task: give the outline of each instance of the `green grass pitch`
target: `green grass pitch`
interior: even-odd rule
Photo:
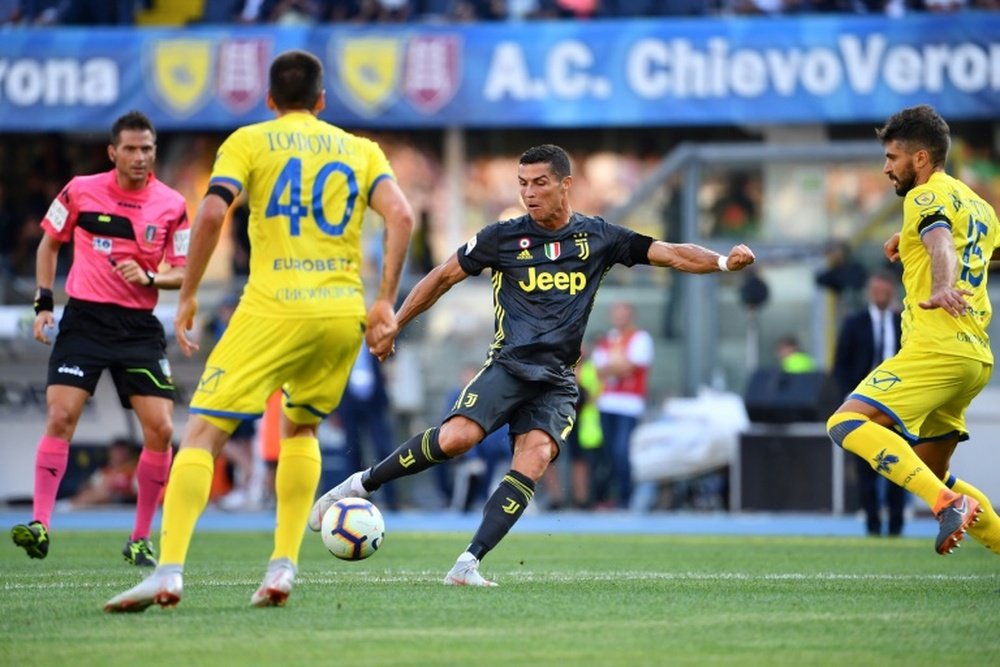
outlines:
[[[57,532],[47,560],[31,561],[11,543],[0,549],[0,665],[175,667],[269,665],[282,667],[332,665],[460,665],[464,666],[561,665],[1000,665],[1000,560],[968,539],[952,557],[936,556],[929,539],[876,540],[837,538],[637,536],[512,534],[484,562],[483,572],[501,585],[492,589],[451,588],[440,583],[468,536],[456,534],[389,533],[383,549],[365,562],[340,562],[326,554],[317,536],[306,537],[298,583],[286,608],[256,609],[247,606],[270,552],[271,536],[263,533],[196,533],[187,567],[183,600],[175,610],[152,609],[137,615],[106,615],[101,603],[145,574],[127,565],[118,554],[123,535],[106,532]]]

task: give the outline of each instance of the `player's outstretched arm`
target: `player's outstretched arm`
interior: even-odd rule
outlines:
[[[958,261],[951,229],[944,226],[930,229],[922,235],[922,241],[931,259],[932,289],[930,297],[926,300],[919,302],[919,306],[924,309],[942,308],[955,317],[963,316],[970,307],[964,297],[974,293],[956,287]]]
[[[187,334],[194,326],[194,318],[198,309],[196,294],[212,254],[219,240],[224,219],[230,204],[219,195],[209,192],[201,202],[192,227],[185,274],[180,289],[179,301],[175,318],[175,335],[183,353],[189,356],[200,347],[194,342],[188,339]],[[233,197],[237,194],[231,186],[223,185],[233,192]]]
[[[410,292],[395,315],[400,329],[417,316],[431,307],[445,293],[453,286],[469,276],[461,267],[457,258],[457,254],[453,254],[450,258],[430,271]],[[371,350],[372,354],[382,362],[393,352],[395,335],[382,339]]]
[[[449,259],[435,267],[422,279],[416,285],[407,296],[396,315],[400,328],[434,305],[438,299],[456,284],[466,279],[469,275],[463,270],[458,261],[457,254],[453,254]]]
[[[383,267],[379,292],[368,313],[366,335],[366,341],[373,354],[380,359],[385,359],[374,353],[376,349],[382,350],[387,340],[389,352],[399,328],[394,311],[401,276],[411,236],[414,220],[412,208],[396,182],[391,179],[384,179],[377,184],[370,201],[371,208],[383,217],[385,226]]]
[[[719,271],[738,271],[753,263],[755,259],[753,252],[745,245],[741,244],[734,246],[728,255],[724,256],[696,244],[677,244],[660,241],[656,241],[650,245],[647,257],[652,265],[666,267],[690,273],[709,273]]]

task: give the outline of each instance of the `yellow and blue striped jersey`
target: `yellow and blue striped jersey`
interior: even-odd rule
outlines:
[[[906,196],[904,202],[904,217],[899,246],[900,258],[903,268],[904,303],[902,344],[944,354],[973,358],[992,364],[993,360],[987,330],[991,317],[991,306],[987,290],[989,260],[995,248],[1000,247],[1000,226],[993,208],[961,181],[942,172],[935,172],[925,184],[913,188]],[[944,309],[924,310],[918,304],[931,296],[932,288],[931,258],[922,241],[922,235],[938,227],[950,228],[958,257],[957,288],[973,292],[966,299],[970,305],[970,312],[962,317],[952,317]]]
[[[247,191],[250,210],[249,233],[251,248],[250,273],[240,306],[245,312],[264,317],[321,317],[365,314],[361,272],[361,224],[374,188],[384,178],[395,178],[387,159],[376,142],[350,134],[307,113],[292,112],[269,121],[242,127],[228,137],[218,151],[210,184],[226,183]]]

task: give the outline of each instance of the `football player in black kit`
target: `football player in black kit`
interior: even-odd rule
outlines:
[[[577,393],[574,373],[587,323],[602,278],[613,265],[652,264],[691,273],[740,270],[754,262],[753,252],[741,243],[725,257],[698,245],[664,243],[597,218],[573,212],[568,199],[572,181],[568,154],[556,145],[544,145],[528,149],[520,158],[518,170],[521,197],[528,214],[489,225],[421,280],[410,293],[396,314],[400,328],[428,309],[455,284],[488,268],[492,270],[496,334],[483,367],[468,384],[441,425],[414,436],[390,456],[366,470],[355,473],[321,497],[313,507],[308,525],[314,530],[320,529],[322,516],[332,504],[343,497],[365,497],[389,481],[421,471],[470,450],[499,425],[509,424],[513,448],[512,466],[484,507],[482,521],[469,546],[443,580],[450,585],[494,586],[478,572],[480,560],[499,543],[525,510],[533,495],[535,484],[558,454],[574,422]],[[371,350],[380,360],[392,353],[397,331],[385,337]]]

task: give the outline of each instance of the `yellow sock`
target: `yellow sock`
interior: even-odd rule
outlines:
[[[909,443],[893,431],[870,421],[865,415],[858,413],[836,413],[828,420],[827,427],[832,439],[843,448],[864,458],[877,473],[918,496],[936,513],[944,504],[954,499],[958,495],[950,490],[944,484],[913,451]]]
[[[976,523],[969,527],[968,534],[995,553],[1000,554],[1000,518],[987,497],[977,488],[968,483],[946,474],[947,486],[955,492],[973,497],[980,503],[981,512]]]
[[[308,437],[282,439],[275,480],[275,490],[277,505],[274,550],[270,559],[287,558],[297,564],[304,533],[319,481],[321,470],[321,460],[318,439]]]
[[[174,460],[165,495],[160,543],[161,549],[160,564],[184,564],[196,522],[206,505],[209,497],[214,469],[214,458],[210,452],[196,448],[185,448],[180,450]]]

